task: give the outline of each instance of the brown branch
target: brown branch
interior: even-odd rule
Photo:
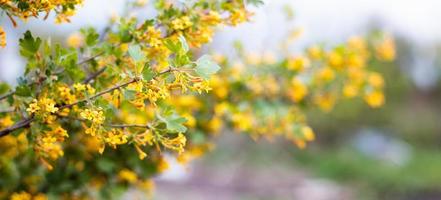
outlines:
[[[65,108],[71,108],[71,107],[80,103],[85,102],[91,99],[94,99],[98,97],[111,92],[117,89],[126,87],[130,84],[142,80],[138,78],[135,78],[125,83],[114,86],[98,93],[88,98],[81,100],[75,102],[71,104],[69,104],[59,107],[59,111]],[[3,137],[16,130],[29,126],[32,121],[34,121],[34,117],[30,117],[18,122],[12,126],[4,129],[0,131],[0,137]],[[174,68],[170,67],[168,69],[161,72],[156,75],[155,77],[165,74],[174,70]]]
[[[125,83],[117,85],[113,87],[107,89],[98,93],[88,98],[77,101],[71,104],[69,104],[62,106],[59,108],[60,110],[65,108],[69,108],[80,103],[85,102],[91,99],[94,99],[103,95],[111,92],[117,89],[123,88],[127,86],[132,83],[139,81],[140,79],[135,78]]]
[[[12,126],[4,129],[0,130],[0,137],[6,136],[7,135],[11,133],[16,130],[29,126],[32,121],[34,120],[33,117],[30,117],[18,122]]]
[[[0,109],[0,114],[3,113],[10,113],[15,111],[14,108],[7,108],[9,109],[1,110]]]
[[[102,56],[104,53],[105,52],[101,52],[97,54],[84,60],[77,63],[77,65],[82,65],[91,61],[97,58],[98,57]]]
[[[106,125],[106,126],[114,128],[140,128],[151,129],[151,126],[149,125],[133,124],[110,124]]]
[[[88,76],[83,82],[83,84],[87,84],[88,83],[97,77],[105,71],[107,67],[104,67],[102,68],[96,72]]]
[[[15,94],[15,91],[9,91],[11,92],[4,94],[6,95],[0,96],[0,100],[1,100],[5,99],[14,94]]]
[[[105,67],[104,67],[84,80],[83,83],[88,83],[99,75],[105,71]],[[75,65],[81,65],[91,61],[100,56],[104,54],[104,52],[101,52],[96,55],[79,62]],[[14,95],[16,91],[14,90],[13,90],[9,92],[1,96],[0,95],[0,100],[3,100],[9,97],[10,96]],[[59,74],[63,72],[64,70],[61,71],[54,74]],[[35,83],[31,83],[27,85],[31,85]]]

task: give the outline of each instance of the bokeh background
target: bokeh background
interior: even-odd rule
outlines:
[[[248,52],[257,54],[277,52],[281,42],[293,32],[302,32],[302,36],[290,48],[293,54],[312,44],[337,44],[354,35],[364,35],[377,30],[389,32],[396,37],[398,58],[394,63],[375,67],[385,75],[387,103],[383,108],[372,110],[361,102],[353,101],[340,103],[332,113],[323,113],[315,109],[308,110],[309,122],[315,130],[318,139],[304,150],[299,150],[289,142],[280,140],[255,142],[247,136],[226,132],[216,139],[215,144],[220,147],[186,167],[175,164],[164,174],[156,178],[157,185],[155,199],[208,199],[392,199],[441,199],[441,56],[441,11],[441,1],[434,0],[267,0],[263,6],[255,9],[253,22],[233,28],[225,28],[219,31],[212,45],[204,49],[228,55],[236,42],[240,41]],[[24,61],[18,56],[17,41],[25,30],[30,29],[41,37],[50,37],[55,42],[64,42],[67,36],[86,26],[104,27],[109,17],[121,13],[125,0],[87,0],[70,24],[55,25],[51,19],[45,21],[31,20],[14,29],[6,18],[0,19],[8,34],[8,47],[0,50],[0,80],[13,84],[23,71]],[[138,10],[134,15],[154,15],[153,10]],[[138,194],[133,191],[126,194],[126,199],[134,199]]]

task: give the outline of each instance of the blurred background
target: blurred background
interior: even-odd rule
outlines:
[[[339,43],[354,35],[363,35],[375,30],[381,30],[393,34],[396,38],[398,57],[395,63],[375,67],[385,75],[387,104],[381,108],[374,110],[357,101],[343,102],[330,113],[323,113],[315,109],[308,110],[309,122],[319,138],[304,150],[299,150],[292,144],[282,140],[253,142],[248,136],[229,133],[222,134],[215,142],[217,146],[229,148],[218,148],[188,166],[173,164],[170,170],[156,179],[157,185],[155,199],[223,199],[397,199],[441,199],[441,86],[440,82],[441,68],[441,23],[437,22],[441,15],[441,1],[433,0],[326,0],[267,0],[263,6],[255,9],[253,22],[233,28],[225,28],[217,34],[212,45],[205,48],[228,55],[235,41],[239,41],[252,53],[276,52],[282,40],[294,30],[303,30],[303,35],[290,50],[294,53],[300,52],[308,45],[322,43],[331,45]],[[32,20],[14,29],[5,17],[0,22],[7,29],[8,47],[0,50],[0,80],[13,84],[22,72],[25,62],[18,56],[17,41],[25,30],[32,29],[36,35],[46,38],[50,36],[53,41],[64,42],[67,36],[86,26],[104,27],[109,17],[121,12],[124,0],[106,0],[106,4],[102,4],[102,0],[87,0],[70,24],[55,25],[51,19],[44,21]],[[153,11],[143,10],[132,14],[151,15]],[[138,194],[134,191],[127,194],[126,199],[131,199]]]

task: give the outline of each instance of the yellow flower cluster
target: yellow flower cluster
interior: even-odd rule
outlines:
[[[69,17],[75,15],[75,6],[81,4],[83,0],[49,0],[27,1],[3,0],[1,0],[0,3],[1,7],[10,15],[16,16],[24,20],[28,19],[30,17],[38,17],[41,12],[46,12],[47,16],[51,11],[55,11],[57,14],[56,22],[69,22]]]
[[[56,113],[59,109],[55,106],[56,104],[56,102],[52,99],[44,97],[39,99],[33,99],[29,106],[26,110],[29,114],[38,114],[44,116],[48,116],[48,114],[51,114]]]
[[[36,140],[36,144],[34,147],[35,152],[40,156],[43,162],[43,164],[45,164],[48,169],[52,169],[53,168],[48,162],[48,161],[44,159],[55,160],[56,160],[64,155],[64,152],[62,148],[61,143],[62,142],[69,136],[66,130],[59,126],[54,128],[50,131],[47,131],[37,136]]]
[[[94,108],[92,109],[86,109],[80,112],[80,117],[87,120],[91,122],[91,126],[86,129],[85,132],[85,133],[90,135],[92,136],[96,136],[100,132],[101,126],[104,123],[105,119],[104,114],[101,108]]]
[[[108,131],[104,137],[104,141],[108,144],[114,148],[118,145],[126,144],[128,142],[128,138],[126,134],[124,134],[122,130],[118,129],[113,129],[110,131]]]
[[[395,59],[396,55],[395,44],[394,40],[391,36],[387,35],[386,35],[384,39],[380,41],[379,42],[375,47],[376,53],[377,58],[384,61],[391,61]]]
[[[174,150],[178,152],[180,154],[184,152],[184,148],[186,144],[187,139],[186,138],[182,133],[179,133],[177,137],[171,138],[161,136],[159,140],[163,146],[172,150]]]
[[[181,31],[186,29],[192,26],[193,24],[188,16],[184,16],[177,18],[171,21],[171,27],[175,30]]]
[[[2,26],[0,26],[0,47],[3,48],[6,46],[6,34]]]
[[[42,194],[41,193],[34,196],[29,193],[22,191],[24,192],[14,193],[11,195],[10,200],[46,200],[49,198],[46,195]]]
[[[0,140],[0,149],[4,158],[6,158],[10,159],[14,158],[27,149],[29,144],[28,140],[25,133],[22,133],[17,136],[13,136],[9,135],[4,137]]]
[[[96,90],[89,84],[76,83],[73,85],[73,89],[74,88],[77,95],[80,96],[84,96],[82,95],[85,91],[87,95],[91,95],[95,94]]]

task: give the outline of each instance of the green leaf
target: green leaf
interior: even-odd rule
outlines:
[[[8,84],[4,83],[0,83],[0,94],[4,94],[10,90],[10,88]]]
[[[138,45],[131,45],[128,50],[129,55],[137,62],[139,62],[143,60],[144,60],[145,56],[141,49],[142,48]]]
[[[29,58],[33,57],[37,51],[38,51],[42,41],[41,40],[40,38],[34,38],[29,30],[24,33],[24,38],[21,38],[19,41],[20,49],[20,53],[21,55],[26,57]]]
[[[181,46],[181,51],[182,49],[184,54],[185,53],[189,51],[189,47],[187,42],[184,36],[180,35],[179,38],[179,39]]]
[[[149,81],[153,79],[155,75],[155,73],[151,70],[150,66],[146,65],[145,65],[142,71],[142,76],[145,81]]]
[[[166,124],[166,126],[167,130],[173,133],[182,133],[186,131],[188,129],[183,125],[186,121],[187,123],[187,119],[178,115],[177,114],[173,112],[171,115],[165,116],[163,117],[159,115],[158,116],[159,119]]]
[[[99,35],[96,31],[95,29],[91,28],[87,29],[83,29],[82,31],[85,36],[86,40],[87,47],[88,46],[92,46],[96,45],[99,41]]]
[[[178,44],[174,43],[171,39],[168,38],[164,40],[164,45],[171,51],[175,53],[179,52],[179,48],[180,49]]]
[[[27,96],[31,96],[31,88],[27,85],[20,85],[16,87],[15,93],[16,95],[25,97]]]
[[[129,89],[125,90],[124,91],[123,93],[124,99],[128,100],[132,100],[136,98],[135,97],[136,91],[132,90],[127,90]]]
[[[198,75],[205,79],[209,79],[211,75],[212,75],[219,71],[220,69],[220,68],[216,63],[212,61],[211,57],[207,55],[205,55],[201,57],[196,61],[196,66],[195,70]]]

